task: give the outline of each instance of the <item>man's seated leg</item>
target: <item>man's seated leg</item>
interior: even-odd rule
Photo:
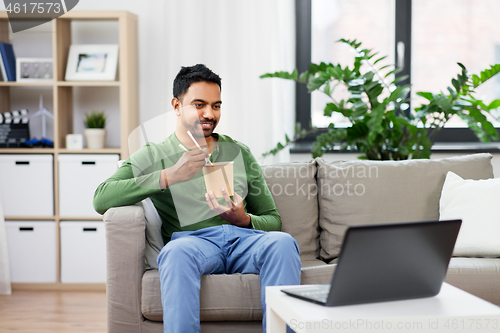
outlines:
[[[158,263],[161,286],[161,295],[163,310],[164,333],[197,333],[201,332],[200,327],[200,304],[199,300],[200,288],[200,278],[204,274],[224,273],[225,269],[223,254],[220,247],[216,245],[222,238],[217,236],[222,231],[209,230],[221,227],[213,227],[191,232],[190,231],[174,233],[171,241],[166,244],[158,256]],[[207,241],[208,236],[212,241]]]
[[[264,333],[266,325],[265,287],[277,285],[300,285],[301,265],[298,246],[294,238],[288,234],[283,232],[266,232],[248,229],[233,227],[235,241],[229,245],[227,264],[227,273],[249,273],[260,274],[261,294],[261,304],[264,317],[263,319]]]

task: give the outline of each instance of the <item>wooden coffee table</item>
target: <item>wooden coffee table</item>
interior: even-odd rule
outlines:
[[[447,332],[453,333],[500,332],[500,307],[483,300],[448,284],[444,283],[440,292],[436,297],[408,300],[334,307],[326,307],[292,297],[285,294],[280,290],[285,286],[266,287],[267,333],[277,333],[286,332],[286,323],[297,333],[314,332],[430,332],[436,333]]]

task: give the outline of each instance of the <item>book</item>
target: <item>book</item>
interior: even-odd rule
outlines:
[[[3,80],[3,81],[7,81],[7,78],[4,65],[3,62],[1,54],[0,55],[0,81]]]
[[[2,60],[3,67],[2,68],[2,73],[6,81],[16,81],[16,61],[12,45],[8,43],[0,43],[0,53]],[[4,73],[5,70],[5,75]]]

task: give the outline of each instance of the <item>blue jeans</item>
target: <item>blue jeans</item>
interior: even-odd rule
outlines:
[[[268,232],[237,227],[233,225],[223,225],[192,231],[177,232],[173,233],[171,241],[166,244],[159,254],[158,261],[160,279],[164,329],[165,333],[200,333],[200,306],[199,297],[201,276],[205,274],[231,274],[236,273],[259,274],[261,287],[261,303],[263,314],[263,327],[266,332],[266,324],[265,287],[276,285],[295,285],[300,284],[300,273],[301,265],[298,246],[295,240],[289,234],[281,232]]]

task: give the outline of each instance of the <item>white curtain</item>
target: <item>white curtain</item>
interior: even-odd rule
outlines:
[[[7,249],[7,245],[6,232],[4,218],[2,205],[2,201],[0,199],[0,295],[11,294],[10,273],[9,267],[9,263]]]
[[[160,49],[165,52],[165,92],[169,104],[172,93],[172,82],[180,67],[203,63],[222,77],[222,97],[223,103],[221,121],[216,131],[227,134],[249,146],[260,162],[269,163],[289,160],[289,155],[284,152],[274,158],[260,159],[262,153],[276,146],[278,141],[283,142],[285,133],[293,134],[295,119],[295,87],[293,82],[279,79],[260,79],[259,76],[267,72],[284,71],[292,71],[295,67],[295,13],[294,0],[188,0],[178,1],[173,0],[165,2],[164,17],[165,40],[159,42]],[[175,130],[175,120],[172,112],[168,112],[165,132],[169,133]],[[166,112],[172,108],[168,103]]]
[[[279,79],[260,79],[259,76],[267,72],[292,71],[295,67],[295,1],[291,0],[85,0],[78,3],[74,10],[126,10],[138,15],[139,37],[139,76],[140,120],[147,132],[148,140],[154,142],[162,139],[175,130],[175,120],[170,103],[172,96],[172,82],[180,67],[203,63],[222,77],[223,114],[217,131],[227,134],[249,146],[256,157],[276,146],[277,142],[283,142],[285,133],[293,134],[295,119],[295,87],[293,82]],[[290,160],[286,152],[274,158],[268,158],[264,163],[271,163]]]

